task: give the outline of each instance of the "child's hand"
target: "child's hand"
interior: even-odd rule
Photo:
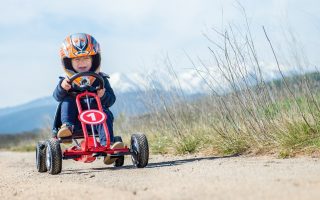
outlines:
[[[70,80],[67,78],[66,78],[62,81],[61,86],[62,88],[67,91],[71,89]]]
[[[100,98],[104,95],[105,91],[105,88],[97,90],[97,94]]]

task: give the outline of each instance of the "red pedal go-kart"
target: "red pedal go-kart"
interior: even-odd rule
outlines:
[[[99,74],[91,72],[82,72],[76,74],[69,79],[72,86],[72,90],[76,97],[76,102],[79,115],[78,117],[81,123],[82,129],[74,132],[70,138],[58,138],[57,135],[58,130],[61,124],[60,117],[60,103],[57,109],[54,121],[53,137],[45,141],[38,141],[36,148],[36,164],[38,172],[48,172],[51,174],[59,174],[62,169],[62,159],[73,159],[77,161],[81,161],[86,163],[90,163],[96,160],[96,158],[100,156],[109,158],[111,162],[107,164],[114,164],[115,167],[121,167],[124,163],[124,155],[131,155],[133,165],[139,168],[143,168],[148,164],[149,154],[149,150],[147,138],[144,134],[139,133],[131,135],[131,140],[130,149],[126,146],[119,148],[111,148],[109,131],[106,122],[107,116],[103,111],[100,99],[96,93],[97,89],[104,88],[104,80]],[[98,135],[94,130],[93,126],[98,124],[103,124],[104,131],[106,135],[106,146],[102,146],[96,138]],[[72,140],[77,144],[61,152],[60,143]],[[88,84],[88,77],[94,77],[99,83],[99,88],[94,88]],[[96,101],[98,109],[90,109],[89,98],[94,98]],[[87,105],[88,109],[84,110],[81,105],[81,99],[87,99]],[[114,136],[114,142],[122,142],[122,138],[119,136]],[[80,87],[73,83],[76,80],[80,80]],[[87,130],[87,126],[91,126],[91,131]],[[79,144],[78,140],[82,140]]]

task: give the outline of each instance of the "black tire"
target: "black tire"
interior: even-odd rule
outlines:
[[[115,168],[116,167],[120,167],[124,165],[124,156],[120,156],[119,159],[118,157],[114,163]],[[121,136],[115,136],[114,138],[114,142],[123,142]]]
[[[59,141],[56,139],[50,139],[46,141],[46,166],[49,173],[53,175],[58,174],[61,172],[62,168],[62,155]]]
[[[140,133],[136,133],[138,134],[133,134],[131,137],[131,149],[132,153],[131,156],[133,164],[138,168],[143,168],[148,164],[149,154],[149,150],[148,143],[147,139],[145,135]]]
[[[40,172],[45,172],[47,171],[46,162],[46,146],[44,141],[39,141],[36,146],[36,163],[37,171]]]

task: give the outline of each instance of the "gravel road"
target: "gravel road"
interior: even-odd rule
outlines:
[[[101,159],[89,164],[68,160],[63,161],[63,169],[61,174],[52,176],[46,173],[37,173],[35,163],[35,153],[0,152],[0,199],[21,199],[25,200],[32,199],[57,199],[61,200],[86,199],[243,199],[247,200],[252,199],[291,199],[315,200],[320,199],[320,158],[310,158],[278,159],[270,157],[213,157],[191,156],[151,156],[147,167],[143,169],[137,169],[132,166],[130,157],[126,157],[125,167],[117,168],[104,165]]]

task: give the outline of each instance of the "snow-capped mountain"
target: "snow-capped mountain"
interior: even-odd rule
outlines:
[[[167,91],[174,89],[180,89],[184,92],[188,94],[204,93],[208,92],[208,87],[204,80],[199,76],[195,70],[189,70],[182,73],[176,74],[160,71],[152,71],[148,73],[142,74],[144,73],[134,73],[130,74],[116,73],[110,75],[110,83],[114,90],[115,91],[120,93],[129,92],[142,91],[156,89]]]
[[[230,87],[230,80],[226,79],[231,76],[228,68],[224,73],[216,68],[213,69],[190,69],[179,72],[159,70],[154,70],[143,73],[133,73],[129,74],[119,73],[114,73],[110,75],[110,83],[115,92],[121,93],[143,91],[155,89],[166,91],[177,90],[186,94],[186,95],[199,94],[204,94],[209,93],[212,88],[225,91]],[[270,64],[260,63],[260,71],[252,67],[248,69],[243,69],[237,68],[232,72],[235,83],[240,83],[245,80],[251,85],[255,85],[261,78],[265,81],[276,79],[281,77],[280,73],[276,66]],[[288,67],[280,66],[283,74],[288,75],[297,74],[297,70]],[[259,77],[261,72],[262,77]]]

